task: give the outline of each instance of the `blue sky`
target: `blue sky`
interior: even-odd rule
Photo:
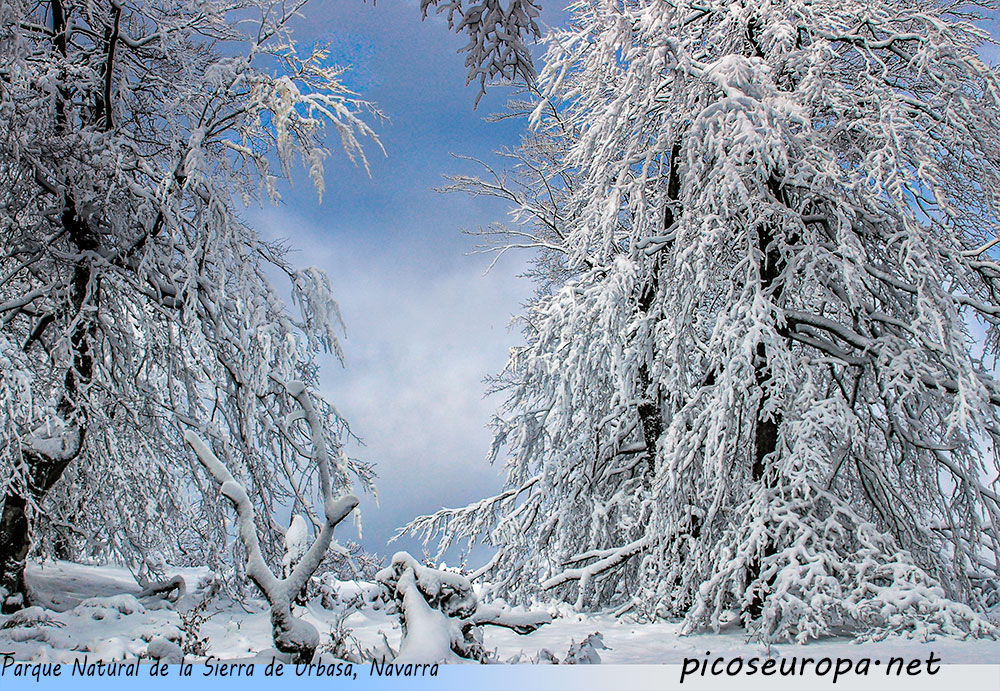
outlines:
[[[484,397],[484,378],[501,370],[518,335],[507,326],[532,288],[528,280],[516,278],[527,256],[509,256],[484,276],[492,257],[471,254],[479,241],[461,232],[501,218],[507,209],[499,202],[436,192],[446,174],[478,172],[477,165],[453,158],[452,153],[495,161],[494,150],[518,144],[522,122],[487,123],[484,117],[501,110],[510,92],[492,89],[474,111],[475,87],[465,87],[464,56],[456,52],[465,42],[436,17],[422,22],[417,0],[379,0],[376,6],[356,0],[338,0],[308,4],[293,29],[299,43],[327,42],[337,63],[351,67],[345,82],[388,116],[375,127],[387,155],[369,145],[370,177],[339,152],[333,136],[322,205],[305,175],[297,172],[279,207],[250,210],[250,219],[266,236],[286,238],[297,251],[290,257],[298,266],[316,265],[328,272],[346,324],[346,368],[329,359],[323,373],[324,392],[366,443],[350,453],[378,464],[379,507],[369,500],[362,504],[364,547],[385,555],[402,548],[420,554],[420,545],[410,539],[387,547],[387,540],[412,517],[448,506],[460,506],[495,492],[503,484],[499,472],[485,461],[491,437],[486,425],[501,399]],[[561,3],[551,3],[544,17],[562,18]]]

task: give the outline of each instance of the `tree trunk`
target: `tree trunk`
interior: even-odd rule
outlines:
[[[24,573],[31,542],[27,508],[28,502],[26,497],[10,491],[5,498],[0,520],[0,589],[2,596],[0,607],[5,614],[15,611],[30,604]],[[33,452],[23,454],[24,461],[28,468],[29,493],[40,502],[58,480],[68,465],[79,453],[83,445],[84,432],[82,427],[77,429],[77,437],[73,452],[68,452],[64,458],[53,459]]]
[[[751,474],[754,486],[765,482],[770,487],[774,482],[773,476],[767,472],[777,450],[778,432],[782,418],[781,412],[776,411],[769,417],[764,418],[763,411],[768,399],[762,396],[757,413]],[[746,582],[748,586],[761,576],[761,561],[775,554],[774,544],[767,541],[762,550],[762,557],[751,560],[746,569]],[[758,387],[764,387],[768,376],[766,347],[762,343],[757,345],[755,374]],[[743,613],[745,621],[752,621],[760,618],[766,593],[758,590],[751,601],[745,608]]]
[[[24,571],[30,544],[25,499],[12,493],[5,497],[2,513],[0,517],[0,612],[8,614],[21,608],[27,604]]]
[[[756,345],[754,369],[756,385],[761,392],[761,398],[757,407],[751,476],[754,485],[762,484],[773,488],[776,478],[770,472],[778,446],[779,431],[783,417],[779,409],[768,415],[764,412],[769,401],[765,393],[767,383],[771,376],[770,356],[764,343],[760,342]],[[784,287],[779,279],[787,265],[778,248],[772,230],[764,223],[757,228],[757,247],[763,258],[760,269],[760,292],[771,292],[771,300],[776,303],[780,301]],[[750,561],[746,569],[746,582],[748,586],[761,577],[762,560],[775,555],[775,546],[767,541],[761,551],[761,556]],[[751,601],[743,610],[744,621],[749,622],[761,618],[766,591],[759,589]],[[787,206],[787,198],[778,180],[771,176],[768,181],[768,188],[775,199]],[[788,341],[787,327],[778,327],[777,332]]]
[[[663,429],[663,416],[660,385],[653,387],[648,366],[644,363],[639,367],[638,378],[639,391],[645,400],[639,405],[637,410],[647,454],[647,466],[643,481],[649,486],[655,473],[656,463],[656,446]],[[672,147],[670,156],[663,227],[665,233],[675,224],[675,209],[670,206],[678,200],[680,191],[679,168],[679,158],[681,151],[681,142],[679,138]],[[654,262],[651,282],[644,286],[638,302],[638,311],[643,314],[648,314],[659,288],[660,254],[658,253]]]

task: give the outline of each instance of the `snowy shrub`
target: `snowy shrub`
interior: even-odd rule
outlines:
[[[385,589],[374,580],[377,570],[371,580],[359,580],[343,581],[330,571],[311,582],[315,590],[314,596],[319,598],[321,605],[328,610],[345,610],[359,609],[367,607],[378,610],[388,601]]]
[[[49,612],[42,608],[37,606],[30,606],[15,612],[6,619],[0,627],[0,629],[28,628],[35,627],[55,627],[60,628],[65,626],[64,623],[53,618]]]
[[[153,659],[160,663],[167,664],[182,664],[185,653],[201,656],[205,654],[207,641],[202,641],[200,645],[193,649],[186,650],[176,643],[162,637],[158,637],[151,640],[147,647],[145,655],[148,659]]]
[[[202,595],[196,604],[186,611],[178,611],[180,622],[179,627],[181,635],[179,645],[184,654],[199,656],[205,656],[208,650],[209,638],[201,632],[201,626],[212,616],[207,613],[207,608],[218,592],[217,581],[213,579],[203,591]]]
[[[422,565],[404,551],[394,555],[390,566],[378,573],[377,579],[391,594],[399,609],[403,633],[403,638],[396,661],[418,663],[441,662],[457,662],[465,658],[485,663],[487,657],[478,628],[471,620],[479,603],[470,583],[462,576],[438,570]]]
[[[456,662],[463,660],[486,662],[491,658],[483,647],[481,626],[486,625],[504,626],[525,635],[552,619],[545,613],[514,613],[481,603],[468,579],[459,574],[422,565],[406,552],[399,552],[394,555],[390,566],[380,572],[377,577],[391,595],[399,609],[403,633],[403,638],[396,661],[413,663]]]
[[[608,649],[603,641],[603,637],[599,632],[595,632],[579,642],[571,642],[568,652],[563,664],[598,664],[602,662],[598,651]]]
[[[572,639],[564,660],[560,662],[559,658],[550,650],[546,648],[539,649],[535,656],[526,660],[523,650],[510,659],[506,660],[504,664],[520,664],[526,661],[532,664],[598,664],[602,662],[598,651],[609,649],[604,645],[602,633],[596,632],[591,634],[578,643]]]
[[[365,550],[355,541],[347,539],[340,550],[332,550],[321,563],[307,585],[307,599],[319,598],[326,609],[335,609],[334,602],[346,599],[352,599],[359,603],[369,603],[377,606],[383,595],[382,589],[374,582],[375,576],[384,565],[381,558]],[[353,584],[348,587],[350,594],[341,593],[347,583]]]
[[[102,619],[111,618],[115,619],[134,614],[144,614],[146,609],[135,596],[128,594],[121,594],[111,596],[86,598],[75,607],[74,611],[86,616],[96,619]]]
[[[548,648],[541,648],[536,655],[531,661],[534,664],[560,664],[558,659]]]
[[[349,614],[348,610],[343,610],[335,617],[328,633],[329,639],[321,645],[320,651],[326,653],[339,660],[343,660],[357,664],[370,660],[375,654],[365,649],[345,625],[345,619]]]

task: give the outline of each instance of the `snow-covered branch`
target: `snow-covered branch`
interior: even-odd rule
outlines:
[[[541,6],[533,0],[421,0],[421,9],[425,17],[432,7],[440,14],[446,14],[449,27],[468,36],[468,43],[460,51],[466,53],[467,83],[478,82],[480,90],[476,99],[477,103],[485,92],[487,81],[497,79],[533,81],[536,75],[527,41],[540,36],[540,30],[536,22]]]
[[[542,612],[515,612],[484,604],[480,601],[468,579],[458,574],[422,565],[406,552],[398,552],[393,557],[390,566],[379,572],[376,578],[387,590],[399,608],[403,630],[403,639],[396,661],[413,663],[458,662],[464,660],[488,661],[488,655],[482,644],[481,625],[504,626],[523,636],[552,621],[551,616]]]
[[[593,579],[606,571],[615,567],[625,560],[641,552],[649,547],[653,541],[648,537],[643,537],[625,546],[615,549],[594,551],[568,559],[569,563],[577,562],[588,558],[598,557],[594,562],[586,566],[568,569],[549,578],[542,582],[540,587],[546,590],[554,588],[570,581],[579,581],[579,592],[577,600],[577,606],[582,607],[590,583]]]
[[[231,503],[237,514],[239,536],[247,550],[247,574],[270,603],[273,635],[276,648],[293,656],[296,661],[310,662],[319,642],[319,635],[315,628],[292,614],[292,601],[316,570],[330,548],[335,527],[348,516],[359,503],[353,494],[337,498],[333,495],[330,477],[330,463],[321,424],[303,383],[297,380],[285,383],[288,394],[298,402],[311,432],[314,451],[313,458],[320,474],[320,495],[324,504],[325,521],[311,545],[283,578],[276,577],[266,563],[259,539],[254,507],[245,489],[198,435],[189,430],[185,434],[185,440],[195,452],[199,460],[220,486],[220,491]]]

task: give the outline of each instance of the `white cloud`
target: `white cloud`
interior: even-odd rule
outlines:
[[[315,264],[328,272],[348,330],[343,343],[348,366],[341,368],[331,359],[323,371],[324,393],[364,440],[366,447],[351,449],[352,454],[377,464],[380,507],[364,501],[364,544],[368,549],[384,553],[398,548],[415,549],[415,542],[403,542],[389,549],[385,544],[398,527],[417,515],[446,506],[462,505],[493,493],[502,485],[498,472],[485,461],[491,438],[487,423],[501,401],[499,397],[484,398],[484,377],[499,372],[520,335],[507,329],[511,318],[531,288],[526,280],[514,278],[521,268],[506,260],[484,277],[487,257],[464,256],[455,245],[437,248],[419,247],[421,234],[415,229],[413,243],[380,245],[374,237],[364,240],[336,237],[284,208],[264,213],[257,224],[267,236],[281,236],[294,227],[295,264]]]

